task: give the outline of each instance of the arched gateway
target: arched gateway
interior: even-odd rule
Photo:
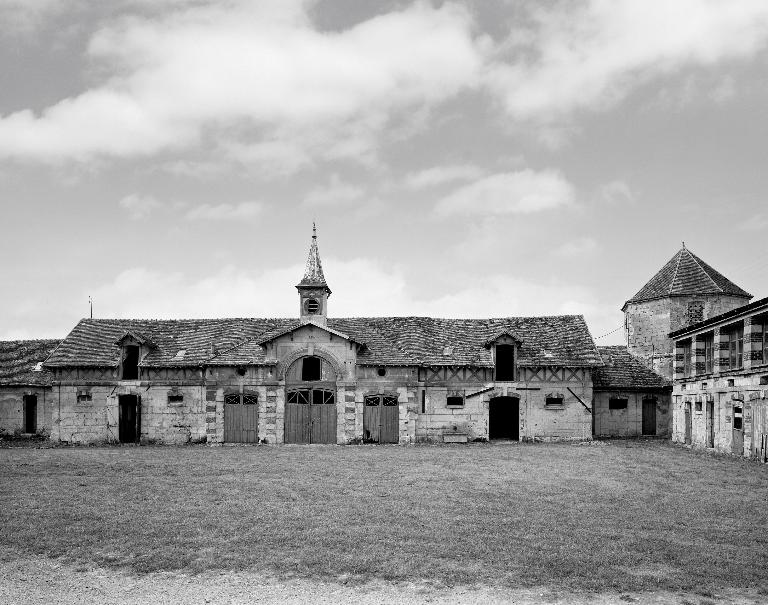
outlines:
[[[285,427],[284,442],[298,444],[323,443],[335,444],[337,432],[336,389],[336,369],[327,359],[314,355],[307,355],[297,359],[286,369],[285,378],[286,389],[285,410]]]

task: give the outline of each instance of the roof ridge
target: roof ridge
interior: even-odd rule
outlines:
[[[678,274],[683,251],[687,249],[683,248],[678,253],[677,257],[677,261],[674,273],[670,282],[668,291],[668,295],[672,295],[676,278]]]
[[[695,263],[707,277],[718,290],[723,293],[725,292],[724,288],[718,285],[708,271],[703,267],[699,258],[689,250],[686,250]]]

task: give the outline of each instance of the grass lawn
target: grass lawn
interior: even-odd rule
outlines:
[[[580,590],[691,590],[723,587],[768,589],[768,466],[731,458],[694,453],[664,442],[614,442],[597,446],[559,445],[382,446],[187,447],[0,449],[0,554],[15,558],[36,554],[140,572],[171,570],[247,569],[280,575],[334,579],[347,573],[353,579],[417,580],[432,579],[446,584],[475,583],[513,587],[540,586]]]

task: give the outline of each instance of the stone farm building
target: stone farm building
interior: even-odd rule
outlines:
[[[42,433],[57,441],[75,443],[362,443],[461,442],[475,440],[583,440],[598,436],[670,436],[673,432],[671,396],[672,331],[749,302],[749,296],[683,247],[624,307],[627,347],[597,347],[581,315],[479,319],[445,319],[426,317],[336,318],[329,314],[330,289],[324,277],[314,233],[304,276],[297,286],[300,309],[297,318],[170,320],[126,320],[84,319],[49,353],[52,342],[17,362],[39,381],[39,385],[0,383],[3,403],[0,432]],[[38,402],[36,427],[18,411],[26,404],[9,401],[34,395]]]

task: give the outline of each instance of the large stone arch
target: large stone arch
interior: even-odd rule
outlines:
[[[293,351],[278,363],[277,368],[277,375],[279,380],[285,380],[287,370],[294,363],[302,357],[311,356],[319,357],[325,361],[332,367],[336,374],[336,381],[341,380],[344,375],[342,364],[338,361],[332,353],[325,349],[314,345],[312,352],[306,347]]]

